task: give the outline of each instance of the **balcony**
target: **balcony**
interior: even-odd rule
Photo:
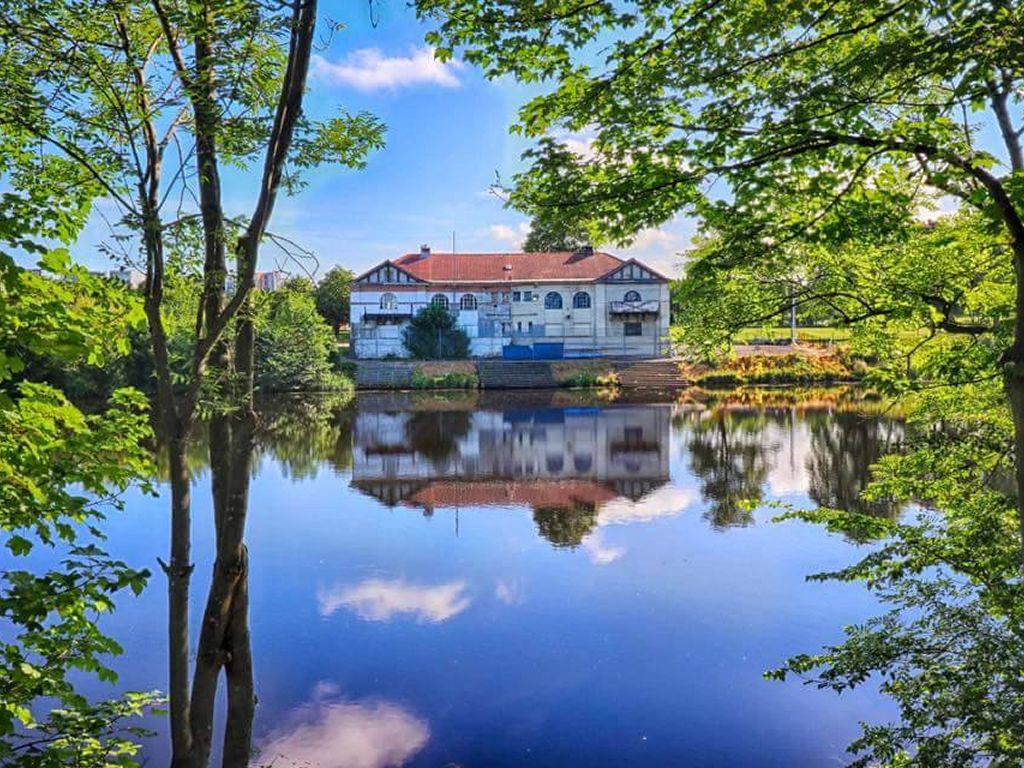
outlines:
[[[657,316],[660,312],[660,302],[656,300],[651,300],[647,301],[613,301],[609,303],[609,312],[613,315],[650,315]]]

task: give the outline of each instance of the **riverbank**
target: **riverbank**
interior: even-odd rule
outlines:
[[[822,384],[855,382],[864,375],[866,366],[845,356],[840,350],[798,346],[794,348],[748,346],[737,349],[736,357],[716,365],[698,365],[681,358],[646,359],[622,358],[544,361],[469,360],[455,361],[392,361],[370,360],[352,362],[356,389],[369,390],[493,389],[680,389],[695,386],[710,388],[765,384]]]

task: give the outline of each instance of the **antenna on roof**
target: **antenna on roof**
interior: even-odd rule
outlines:
[[[454,229],[452,232],[452,254],[456,253],[456,233]]]

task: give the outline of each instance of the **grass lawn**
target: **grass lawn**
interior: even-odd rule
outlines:
[[[797,327],[797,340],[812,342],[826,342],[830,341],[837,342],[848,340],[851,334],[848,329],[825,327]],[[741,330],[736,337],[736,343],[748,343],[757,339],[790,339],[790,327],[752,327]]]

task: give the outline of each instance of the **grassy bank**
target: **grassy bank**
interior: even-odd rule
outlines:
[[[694,384],[703,387],[727,388],[749,385],[783,384],[788,385],[803,385],[823,383],[852,382],[861,377],[863,371],[860,366],[838,354],[808,354],[795,352],[781,355],[752,355],[735,358],[712,368],[694,371]]]

